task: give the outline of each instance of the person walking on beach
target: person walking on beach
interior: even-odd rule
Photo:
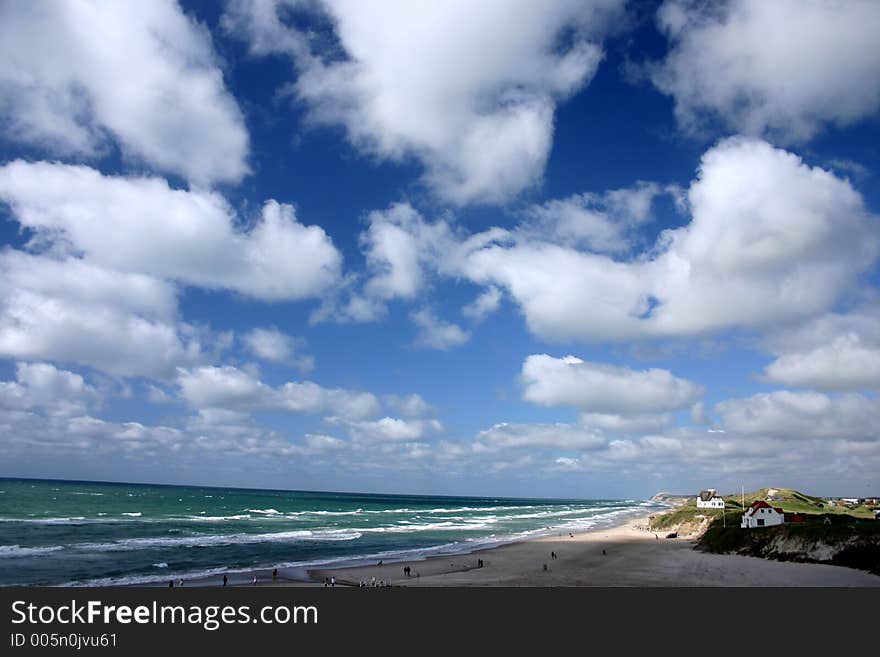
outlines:
[[[171,580],[169,580],[169,588],[173,588],[174,587],[174,583],[173,579]]]
[[[178,584],[179,587],[183,587],[184,583],[184,582],[181,577],[181,579],[179,579]]]
[[[376,579],[374,575],[373,577],[372,575],[370,587],[375,587],[376,583]]]
[[[332,576],[331,579],[331,587],[335,587],[336,583],[336,579],[335,576]]]
[[[253,577],[252,583],[255,587],[257,584],[257,577],[255,574]]]
[[[277,580],[278,575],[278,571],[277,568],[275,568],[272,575],[273,581]]]
[[[228,584],[228,578],[225,574],[223,577],[223,585],[225,588]]]

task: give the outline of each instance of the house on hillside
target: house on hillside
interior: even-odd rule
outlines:
[[[773,507],[763,500],[756,500],[744,513],[742,519],[741,528],[751,528],[781,525],[784,523],[784,514],[782,508],[777,507]]]
[[[700,492],[696,499],[696,504],[698,508],[722,509],[725,508],[725,503],[722,497],[718,495],[715,489],[710,489]]]

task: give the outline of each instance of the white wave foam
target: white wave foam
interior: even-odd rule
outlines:
[[[18,557],[35,556],[58,551],[64,549],[63,546],[37,547],[21,547],[18,545],[0,545],[0,558],[9,557]]]
[[[167,568],[169,565],[165,562],[158,562],[160,563],[156,563],[152,564],[154,568],[155,567],[161,569]]]
[[[425,509],[411,508],[407,507],[390,509],[359,509],[347,511],[307,510],[287,513],[286,516],[316,515],[339,516],[371,515],[376,514],[395,514],[410,513],[430,515],[435,515],[453,513],[479,512],[486,511],[507,511],[545,508],[547,505],[525,505],[523,506],[502,506],[480,507],[462,507],[448,508],[442,507]]]
[[[238,515],[222,516],[205,516],[205,515],[177,517],[169,518],[169,520],[178,520],[202,522],[218,522],[234,520],[248,520],[253,518],[248,514],[236,514]]]
[[[400,534],[430,531],[474,531],[490,528],[490,523],[455,523],[448,521],[443,522],[384,526],[368,528],[358,528],[358,531],[366,533],[383,533]]]
[[[123,512],[120,514],[124,516],[135,517],[140,517],[142,516],[142,512]]]
[[[592,508],[594,515],[588,518],[576,518],[563,525],[550,529],[543,527],[508,533],[496,533],[473,537],[429,547],[394,549],[366,554],[355,554],[326,559],[307,561],[295,561],[277,564],[268,563],[235,569],[226,567],[210,568],[204,570],[146,575],[142,574],[69,583],[66,585],[100,586],[163,583],[171,579],[201,579],[228,574],[250,573],[258,570],[276,567],[303,570],[322,567],[369,564],[381,559],[388,563],[420,560],[437,555],[459,555],[539,536],[577,529],[581,531],[596,529],[613,524],[628,515],[643,512],[639,507],[601,507],[611,513],[596,513],[597,507]],[[310,540],[304,532],[283,532],[274,534],[230,535],[224,538],[246,536],[235,542],[247,542],[269,536],[266,540]],[[347,531],[352,538],[370,529],[338,529],[313,532],[312,541],[322,534],[326,540],[343,540]],[[421,523],[415,531],[425,531],[428,526],[455,527],[457,523]],[[412,526],[400,525],[391,526],[392,533],[404,533],[412,530]],[[179,541],[205,537],[189,537],[189,539],[169,539]],[[388,527],[374,529],[388,531]],[[287,538],[296,535],[300,538]],[[154,539],[134,539],[139,540],[158,540]],[[586,506],[583,511],[590,511]]]
[[[161,575],[133,575],[118,577],[110,577],[81,581],[68,582],[59,586],[72,587],[80,586],[93,587],[118,586],[126,586],[150,584],[183,578],[184,579],[201,579],[225,573],[242,572],[249,572],[245,570],[235,571],[222,567],[198,571],[182,572],[167,572]]]
[[[66,517],[34,518],[0,518],[0,522],[11,522],[35,524],[46,524],[50,525],[55,524],[79,524],[86,520],[85,517],[79,516],[77,517]]]
[[[329,530],[317,532],[306,530],[255,534],[240,533],[223,535],[203,535],[184,537],[154,537],[122,539],[107,543],[80,543],[71,545],[70,548],[84,551],[101,552],[127,551],[154,548],[219,546],[271,542],[324,541],[346,541],[359,539],[362,535],[359,531],[343,530]]]
[[[273,508],[267,509],[246,509],[249,513],[253,513],[267,515],[279,515],[280,513],[279,511]]]
[[[325,516],[355,516],[367,513],[373,513],[370,511],[365,511],[362,509],[358,509],[351,511],[336,511],[316,510],[314,511],[310,510],[295,512],[290,512],[284,515],[287,517],[296,517],[308,515]]]

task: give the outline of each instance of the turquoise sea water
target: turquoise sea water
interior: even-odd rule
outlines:
[[[375,560],[416,559],[434,554],[457,553],[535,536],[608,526],[661,505],[639,500],[557,500],[391,495],[285,491],[35,480],[0,479],[0,585],[107,585],[160,582],[278,567],[284,577],[303,577],[306,568],[321,564]]]

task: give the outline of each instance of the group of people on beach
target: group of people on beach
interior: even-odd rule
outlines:
[[[392,585],[384,580],[377,580],[375,576],[373,576],[370,581],[369,586],[371,588],[380,588],[391,587]],[[364,588],[369,587],[365,580],[360,580],[357,588]]]

